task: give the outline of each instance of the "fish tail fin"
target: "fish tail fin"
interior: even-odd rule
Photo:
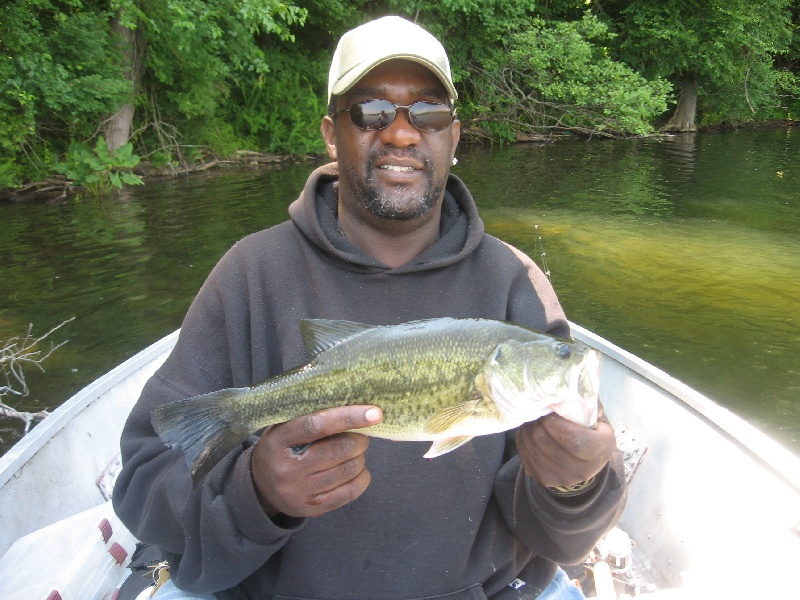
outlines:
[[[246,389],[231,388],[162,405],[154,409],[151,414],[151,423],[164,443],[183,452],[195,485],[226,455],[234,448],[245,440],[251,432],[250,428],[232,420],[231,401]]]

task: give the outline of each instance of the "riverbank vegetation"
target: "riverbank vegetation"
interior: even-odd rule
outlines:
[[[65,190],[73,183],[99,191],[141,182],[136,173],[178,171],[246,153],[297,155],[323,153],[318,124],[325,109],[327,68],[340,33],[369,19],[386,14],[400,14],[432,30],[448,49],[459,94],[458,110],[467,137],[500,142],[550,139],[558,135],[622,136],[800,119],[800,0],[711,0],[701,3],[682,0],[448,0],[436,3],[412,0],[8,0],[0,19],[0,190]]]

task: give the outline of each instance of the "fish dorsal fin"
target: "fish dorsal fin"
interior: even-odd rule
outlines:
[[[451,405],[441,409],[432,415],[424,425],[423,429],[426,433],[433,434],[440,434],[444,433],[467,417],[472,414],[480,399],[474,398],[473,398]]]
[[[299,321],[301,332],[306,348],[311,355],[315,356],[329,348],[358,334],[375,328],[376,326],[341,320],[315,319],[304,319]]]

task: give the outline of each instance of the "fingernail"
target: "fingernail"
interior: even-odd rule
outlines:
[[[381,420],[382,416],[381,409],[373,407],[369,409],[365,412],[365,419],[369,422],[377,422]]]

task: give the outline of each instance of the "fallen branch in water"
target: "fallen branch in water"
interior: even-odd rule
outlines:
[[[42,420],[50,414],[46,409],[38,412],[19,411],[11,407],[0,401],[0,417],[12,418],[20,420],[24,422],[24,433],[28,433],[32,423],[36,420]]]
[[[73,192],[73,187],[72,183],[62,176],[55,175],[47,179],[30,183],[26,185],[16,188],[0,190],[0,200],[13,203],[22,202],[39,199],[59,200],[66,197],[68,193]]]
[[[7,395],[12,395],[20,398],[29,395],[29,390],[25,378],[24,369],[32,365],[36,366],[40,371],[45,372],[42,364],[54,351],[66,343],[66,340],[57,344],[50,343],[49,348],[43,349],[37,346],[54,332],[74,319],[74,317],[64,321],[41,336],[35,337],[32,332],[33,327],[30,323],[25,336],[16,336],[0,343],[0,375],[4,380],[4,384],[0,384],[0,417],[11,418],[21,420],[25,423],[25,434],[29,431],[31,423],[35,420],[45,418],[48,414],[47,410],[36,412],[21,411],[3,402],[2,398]]]

